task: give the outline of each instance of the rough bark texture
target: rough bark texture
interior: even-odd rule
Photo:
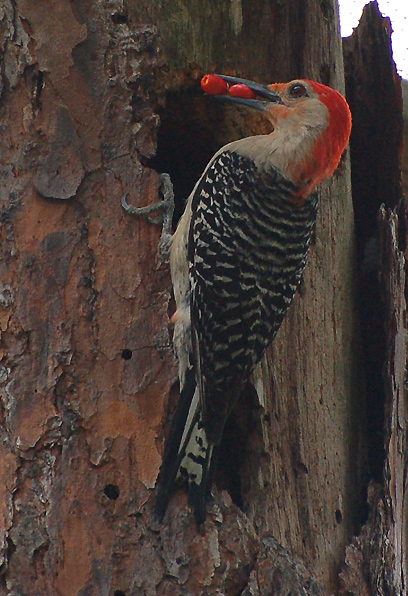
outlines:
[[[407,215],[404,206],[399,215],[382,207],[379,216],[380,246],[380,283],[385,316],[384,321],[386,340],[386,355],[384,375],[386,397],[385,406],[384,444],[385,454],[383,484],[371,483],[368,491],[369,517],[360,534],[347,549],[345,567],[341,575],[344,594],[359,596],[398,594],[405,594],[407,587],[408,508],[407,491],[407,399],[406,376],[407,349],[406,344],[406,301],[405,297],[406,277],[406,262],[400,244],[405,247],[406,237],[399,238],[398,228]]]
[[[408,80],[402,80],[403,109],[404,129],[404,144],[402,162],[402,175],[403,193],[406,198],[408,195]]]
[[[407,464],[406,309],[406,276],[407,218],[405,203],[401,201],[400,159],[402,152],[402,126],[401,83],[393,63],[390,39],[391,29],[389,19],[382,17],[375,1],[365,7],[358,29],[344,43],[348,98],[353,112],[354,128],[351,141],[352,179],[359,258],[361,263],[360,282],[360,310],[367,390],[368,468],[371,478],[367,496],[369,512],[367,521],[346,552],[345,566],[341,574],[342,594],[359,596],[407,594]]]
[[[121,578],[130,594],[142,567],[132,560],[140,534],[134,520],[153,489],[161,460],[157,440],[166,400],[175,375],[168,331],[169,278],[167,270],[154,270],[159,230],[145,222],[129,221],[120,205],[120,195],[127,189],[135,202],[157,199],[158,173],[141,166],[140,159],[153,156],[158,120],[147,99],[150,75],[156,52],[156,30],[151,24],[125,28],[114,23],[109,2],[36,1],[2,2],[1,195],[1,314],[2,348],[1,379],[2,446],[1,557],[3,594],[109,594]],[[139,562],[145,556],[139,544]]]
[[[171,173],[179,209],[210,156],[221,144],[245,134],[268,131],[262,119],[224,112],[204,99],[197,82],[204,71],[232,73],[267,82],[310,77],[344,90],[342,54],[336,1],[222,0],[213,6],[194,0],[183,2],[104,0],[4,0],[0,7],[1,228],[0,325],[1,330],[0,399],[1,444],[0,467],[0,594],[16,596],[244,594],[248,596],[332,594],[339,586],[338,574],[353,535],[359,530],[365,482],[364,382],[358,374],[362,364],[355,294],[354,224],[348,156],[333,180],[322,187],[316,238],[302,288],[278,337],[254,378],[259,400],[248,390],[225,432],[224,456],[204,533],[198,534],[183,491],[176,493],[161,527],[152,518],[154,491],[169,415],[177,398],[176,367],[171,347],[169,320],[172,308],[168,267],[155,265],[160,229],[149,222],[128,217],[120,207],[120,195],[129,191],[129,202],[140,207],[159,199],[159,171]],[[396,333],[388,338],[387,435],[386,484],[369,490],[377,527],[386,528],[391,538],[377,554],[397,562],[383,581],[401,585],[403,533],[393,523],[403,510],[401,472],[404,431],[394,378],[401,382],[403,294],[398,303],[387,302]],[[354,594],[354,579],[373,587],[376,569],[362,577],[352,559],[365,563],[370,551],[363,533],[349,547],[341,584]],[[394,270],[393,284],[403,283],[402,254],[396,253]],[[382,248],[392,261],[392,242],[384,231]],[[395,216],[386,216],[382,226],[395,225]],[[398,336],[398,353],[391,347]]]

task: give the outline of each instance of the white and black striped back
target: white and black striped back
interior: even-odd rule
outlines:
[[[191,288],[191,320],[202,385],[203,397],[203,417],[209,440],[217,443],[221,436],[225,419],[238,397],[245,382],[275,336],[293,298],[305,265],[316,215],[317,199],[315,194],[308,197],[302,205],[296,205],[294,199],[298,189],[275,169],[259,172],[252,160],[233,151],[225,150],[219,154],[208,167],[196,189],[193,201],[188,253]]]

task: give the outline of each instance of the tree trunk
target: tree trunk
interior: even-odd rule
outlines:
[[[365,7],[360,24],[351,37],[344,40],[347,92],[353,114],[354,130],[351,140],[352,180],[359,259],[362,268],[359,281],[360,297],[360,315],[367,393],[367,444],[369,449],[367,465],[369,519],[347,549],[344,569],[341,575],[343,594],[368,595],[407,594],[408,503],[407,484],[406,368],[407,364],[406,331],[406,267],[404,254],[407,247],[407,216],[405,203],[401,201],[401,160],[403,145],[402,97],[401,84],[392,57],[390,38],[392,29],[389,19],[381,16],[375,1]]]
[[[156,265],[160,226],[126,215],[119,200],[129,192],[129,202],[139,207],[159,200],[159,172],[169,172],[176,192],[176,216],[211,155],[223,144],[239,136],[269,132],[261,117],[227,111],[207,101],[198,86],[204,72],[224,72],[267,82],[301,77],[315,79],[344,91],[343,62],[336,1],[233,0],[216,3],[107,0],[4,0],[0,7],[1,103],[1,198],[0,323],[2,336],[0,372],[1,407],[0,594],[32,596],[243,594],[250,596],[294,594],[373,594],[381,576],[381,594],[403,594],[407,562],[402,549],[406,546],[405,425],[405,298],[403,213],[381,212],[381,272],[382,310],[374,313],[381,354],[371,353],[366,310],[361,305],[358,266],[375,225],[362,240],[358,219],[356,244],[348,154],[333,179],[319,188],[320,210],[312,251],[301,288],[275,342],[253,377],[256,394],[248,388],[226,428],[217,480],[204,533],[198,533],[183,490],[174,495],[162,526],[153,519],[154,490],[168,425],[178,395],[177,368],[172,351],[170,317],[173,312],[168,264]],[[387,365],[381,391],[372,399],[368,361],[376,356],[375,367]],[[382,449],[372,449],[383,428],[387,439]],[[389,153],[398,155],[398,130],[390,142]],[[378,194],[371,208],[376,219],[381,200]],[[398,174],[394,168],[388,178],[396,189]],[[393,209],[397,202],[397,191],[385,204]],[[353,159],[353,184],[360,165]],[[367,519],[365,504],[367,491],[371,511]],[[379,332],[383,320],[391,322],[384,333]],[[366,417],[373,400],[376,416]],[[356,213],[361,202],[353,191]]]

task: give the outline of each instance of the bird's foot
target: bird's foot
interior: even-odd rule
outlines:
[[[121,204],[127,213],[139,217],[146,217],[150,223],[158,224],[161,223],[163,224],[161,237],[159,242],[158,251],[158,269],[169,257],[172,234],[172,220],[174,209],[174,196],[172,183],[169,175],[165,173],[160,174],[160,190],[163,200],[145,207],[138,208],[127,203],[128,192],[121,197]],[[155,212],[159,212],[158,217],[151,217]]]

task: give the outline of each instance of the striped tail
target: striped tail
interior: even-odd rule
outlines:
[[[211,488],[213,473],[213,459],[214,446],[208,443],[205,429],[201,420],[198,390],[196,386],[193,371],[188,371],[184,385],[166,444],[164,456],[158,480],[158,490],[155,509],[156,515],[161,522],[165,514],[174,484],[180,482],[188,485],[189,501],[193,509],[197,524],[201,525],[205,522],[206,514],[206,502]],[[193,374],[193,379],[189,378]]]

